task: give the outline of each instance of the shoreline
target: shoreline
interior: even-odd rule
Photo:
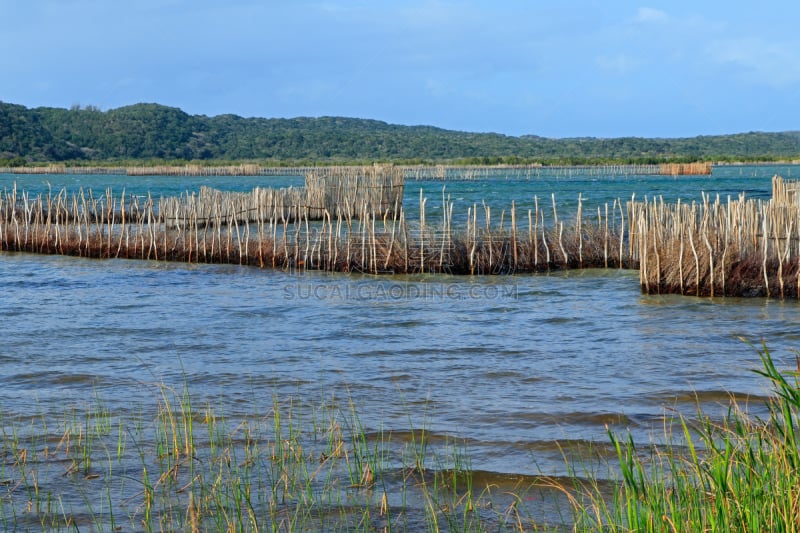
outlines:
[[[535,164],[517,165],[502,164],[498,165],[467,165],[449,164],[427,165],[388,165],[404,172],[407,179],[429,179],[434,180],[457,179],[479,179],[495,172],[505,172],[520,176],[529,176],[544,171],[588,173],[592,174],[653,175],[711,175],[714,164],[707,162],[691,162],[687,163],[554,165]],[[150,176],[274,176],[294,175],[301,176],[322,169],[349,170],[383,166],[377,164],[371,165],[325,165],[269,166],[253,164],[217,165],[188,164],[182,165],[103,165],[71,166],[64,164],[48,164],[36,166],[0,167],[0,174],[30,175],[83,174],[107,175]]]

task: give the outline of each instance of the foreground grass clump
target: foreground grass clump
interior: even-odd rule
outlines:
[[[262,412],[237,419],[226,417],[208,404],[198,409],[186,388],[180,392],[161,385],[154,388],[154,404],[117,414],[98,397],[82,408],[70,407],[62,414],[22,415],[0,411],[0,531],[417,531],[424,530],[477,531],[489,528],[505,530],[533,527],[533,523],[517,505],[522,493],[493,495],[491,481],[479,490],[473,483],[473,473],[463,441],[430,434],[426,428],[416,429],[409,415],[409,428],[392,435],[365,429],[352,402],[339,403],[334,399],[317,404],[275,398]]]
[[[493,474],[473,467],[465,441],[418,428],[410,414],[407,428],[393,433],[365,428],[352,401],[309,403],[275,397],[261,410],[240,418],[228,417],[207,403],[199,408],[186,388],[154,387],[153,403],[117,413],[99,397],[83,407],[67,407],[62,414],[44,413],[33,416],[0,411],[0,531],[554,531],[639,531],[652,532],[715,531],[800,531],[800,451],[797,444],[800,414],[800,372],[780,372],[766,347],[759,351],[763,366],[757,373],[769,380],[774,390],[762,417],[754,416],[733,400],[725,416],[713,418],[700,411],[691,419],[678,416],[666,422],[664,444],[641,443],[609,433],[615,453],[607,464],[609,477],[578,463],[567,465],[574,476],[560,479]]]
[[[621,438],[612,434],[610,439],[616,448],[621,478],[611,495],[591,483],[584,484],[573,501],[577,530],[664,532],[704,531],[733,532],[800,531],[800,451],[798,447],[800,407],[800,385],[797,372],[783,373],[778,370],[768,350],[765,346],[760,352],[763,368],[756,372],[771,381],[775,397],[767,403],[768,415],[763,419],[749,414],[734,401],[722,421],[715,422],[700,410],[696,420],[678,419],[676,435],[667,430],[667,446],[648,445],[644,453],[630,437]]]

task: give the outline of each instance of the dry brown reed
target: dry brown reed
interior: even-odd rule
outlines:
[[[664,175],[678,176],[679,175],[710,175],[712,172],[712,164],[709,162],[694,162],[692,163],[664,163],[659,165],[659,174]]]
[[[161,176],[249,176],[260,175],[261,166],[254,164],[245,164],[225,166],[207,166],[192,164],[181,166],[173,166],[167,165],[157,166],[125,167],[126,174],[132,176],[158,175]]]
[[[505,178],[518,179],[542,176],[561,176],[588,175],[592,176],[667,175],[711,174],[712,163],[698,162],[685,164],[615,164],[581,165],[544,165],[538,164],[516,165],[398,165],[394,168],[402,172],[406,179],[421,180],[473,180],[495,178],[500,174]],[[344,166],[326,167],[304,166],[263,166],[252,164],[217,166],[193,164],[181,165],[160,165],[123,167],[103,166],[66,166],[59,163],[41,166],[0,167],[0,174],[55,174],[157,176],[306,176],[311,173],[330,173],[351,174],[361,172],[365,166]]]
[[[579,268],[639,268],[642,291],[649,293],[673,293],[703,296],[753,296],[798,297],[800,289],[800,207],[790,185],[776,176],[773,186],[776,197],[768,201],[746,199],[743,195],[725,200],[704,195],[701,202],[666,204],[662,199],[615,201],[586,214],[580,196],[574,220],[560,218],[554,196],[543,202],[534,196],[533,208],[520,213],[515,202],[499,213],[486,204],[468,206],[465,225],[454,226],[454,204],[443,191],[442,209],[431,219],[425,196],[420,192],[418,220],[409,220],[401,204],[387,211],[350,201],[351,209],[322,209],[318,221],[311,220],[311,206],[294,201],[291,210],[276,202],[268,209],[255,193],[241,194],[206,191],[209,201],[182,212],[148,198],[116,196],[109,190],[97,197],[89,190],[70,195],[65,191],[34,196],[15,188],[0,197],[0,249],[103,258],[113,257],[213,263],[230,263],[290,269],[311,269],[342,272],[397,273],[505,274]],[[257,205],[245,209],[245,201],[255,201]]]
[[[0,168],[0,173],[11,174],[31,175],[38,174],[63,174],[67,173],[67,168],[65,165],[52,164],[44,166],[26,166],[14,167]]]
[[[225,208],[222,197],[205,212],[198,210],[172,215],[151,198],[116,197],[109,191],[97,198],[89,191],[71,195],[64,191],[34,197],[15,189],[0,197],[0,247],[5,250],[105,258],[130,258],[196,262],[248,264],[263,267],[314,269],[345,272],[394,273],[506,274],[586,267],[633,267],[624,244],[624,214],[620,201],[569,228],[559,219],[555,201],[551,210],[535,198],[535,208],[519,214],[515,203],[497,215],[487,204],[468,208],[467,227],[453,228],[454,204],[444,195],[442,217],[428,218],[427,199],[421,193],[419,220],[409,221],[402,206],[380,213],[363,203],[358,211],[323,209],[320,221],[312,222],[308,205],[290,212],[273,209],[255,209],[255,219],[244,220],[237,209]],[[221,222],[209,225],[208,220],[216,218]]]
[[[329,215],[336,216],[340,215],[349,220],[366,210],[382,218],[395,212],[402,206],[404,186],[404,174],[402,169],[389,165],[376,165],[369,167],[337,167],[316,170],[307,174],[304,188],[291,187],[278,189],[256,188],[250,192],[226,192],[203,186],[198,193],[187,193],[178,197],[162,198],[159,203],[159,212],[168,225],[175,227],[184,227],[192,222],[202,225],[246,224],[267,220],[279,220],[292,223],[304,220],[321,220]]]
[[[306,205],[309,209],[309,218],[321,219],[326,212],[338,217],[339,212],[346,217],[352,217],[364,210],[378,214],[381,218],[398,211],[402,205],[404,189],[405,173],[403,168],[390,165],[374,165],[370,167],[353,168],[349,167],[342,168],[336,167],[320,168],[308,173],[305,179]]]
[[[800,206],[797,202],[792,187],[776,176],[773,180],[774,198],[767,201],[748,199],[742,194],[736,199],[721,200],[718,196],[713,200],[707,195],[703,195],[702,202],[667,204],[660,200],[629,203],[631,257],[640,263],[640,279],[643,291],[649,293],[673,293],[703,296],[757,296],[800,297]]]
[[[682,164],[608,164],[586,165],[543,165],[539,164],[521,165],[480,165],[458,166],[445,165],[404,167],[407,179],[433,181],[466,181],[496,178],[500,175],[507,179],[528,179],[543,176],[591,176],[678,175],[711,174],[713,164],[704,162]]]
[[[800,195],[798,195],[798,191],[800,188],[800,180],[787,180],[777,175],[772,178],[772,199],[777,203],[790,205],[800,203]]]

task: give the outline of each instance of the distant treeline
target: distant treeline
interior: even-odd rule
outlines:
[[[579,164],[653,164],[665,162],[715,161],[740,161],[749,162],[800,159],[800,132],[763,133],[759,132],[685,138],[573,138],[553,139],[536,136],[515,137],[491,133],[469,133],[424,126],[398,126],[374,120],[333,117],[281,119],[245,118],[233,115],[207,116],[190,115],[179,109],[155,104],[140,104],[104,111],[94,107],[52,108],[30,108],[0,102],[0,166],[19,166],[49,162],[77,165],[110,163],[122,165],[199,163],[213,165],[249,162],[265,165],[359,164],[378,161],[411,164],[445,163],[470,165]]]

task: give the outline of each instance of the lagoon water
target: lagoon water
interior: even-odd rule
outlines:
[[[660,422],[672,409],[691,414],[698,399],[710,410],[724,411],[729,393],[758,403],[769,391],[766,383],[751,371],[760,367],[756,348],[764,339],[782,369],[795,367],[794,350],[800,347],[800,307],[796,300],[724,299],[642,295],[636,271],[598,270],[506,277],[405,276],[395,277],[287,272],[234,266],[173,264],[0,253],[0,377],[0,409],[6,422],[35,414],[60,414],[70,406],[85,406],[100,397],[113,413],[123,416],[155,401],[158,383],[179,387],[186,382],[195,400],[214,404],[231,417],[251,415],[254,402],[269,406],[274,396],[284,401],[352,400],[366,429],[398,433],[424,426],[435,436],[464,438],[474,469],[498,473],[528,474],[564,472],[562,449],[576,443],[602,448],[608,442],[606,427],[657,441]],[[555,194],[567,212],[581,193],[588,208],[614,198],[662,194],[666,199],[700,200],[700,193],[769,197],[771,176],[797,177],[798,167],[717,167],[711,177],[597,177],[541,176],[529,179],[447,183],[446,192],[463,208],[485,199],[500,211],[516,200],[518,206]],[[17,186],[34,190],[86,187],[158,195],[199,188],[200,179],[83,176],[5,176],[0,176],[0,189]],[[411,210],[422,186],[433,210],[441,203],[442,183],[408,182],[405,202]],[[250,188],[257,178],[217,178],[221,188]]]

